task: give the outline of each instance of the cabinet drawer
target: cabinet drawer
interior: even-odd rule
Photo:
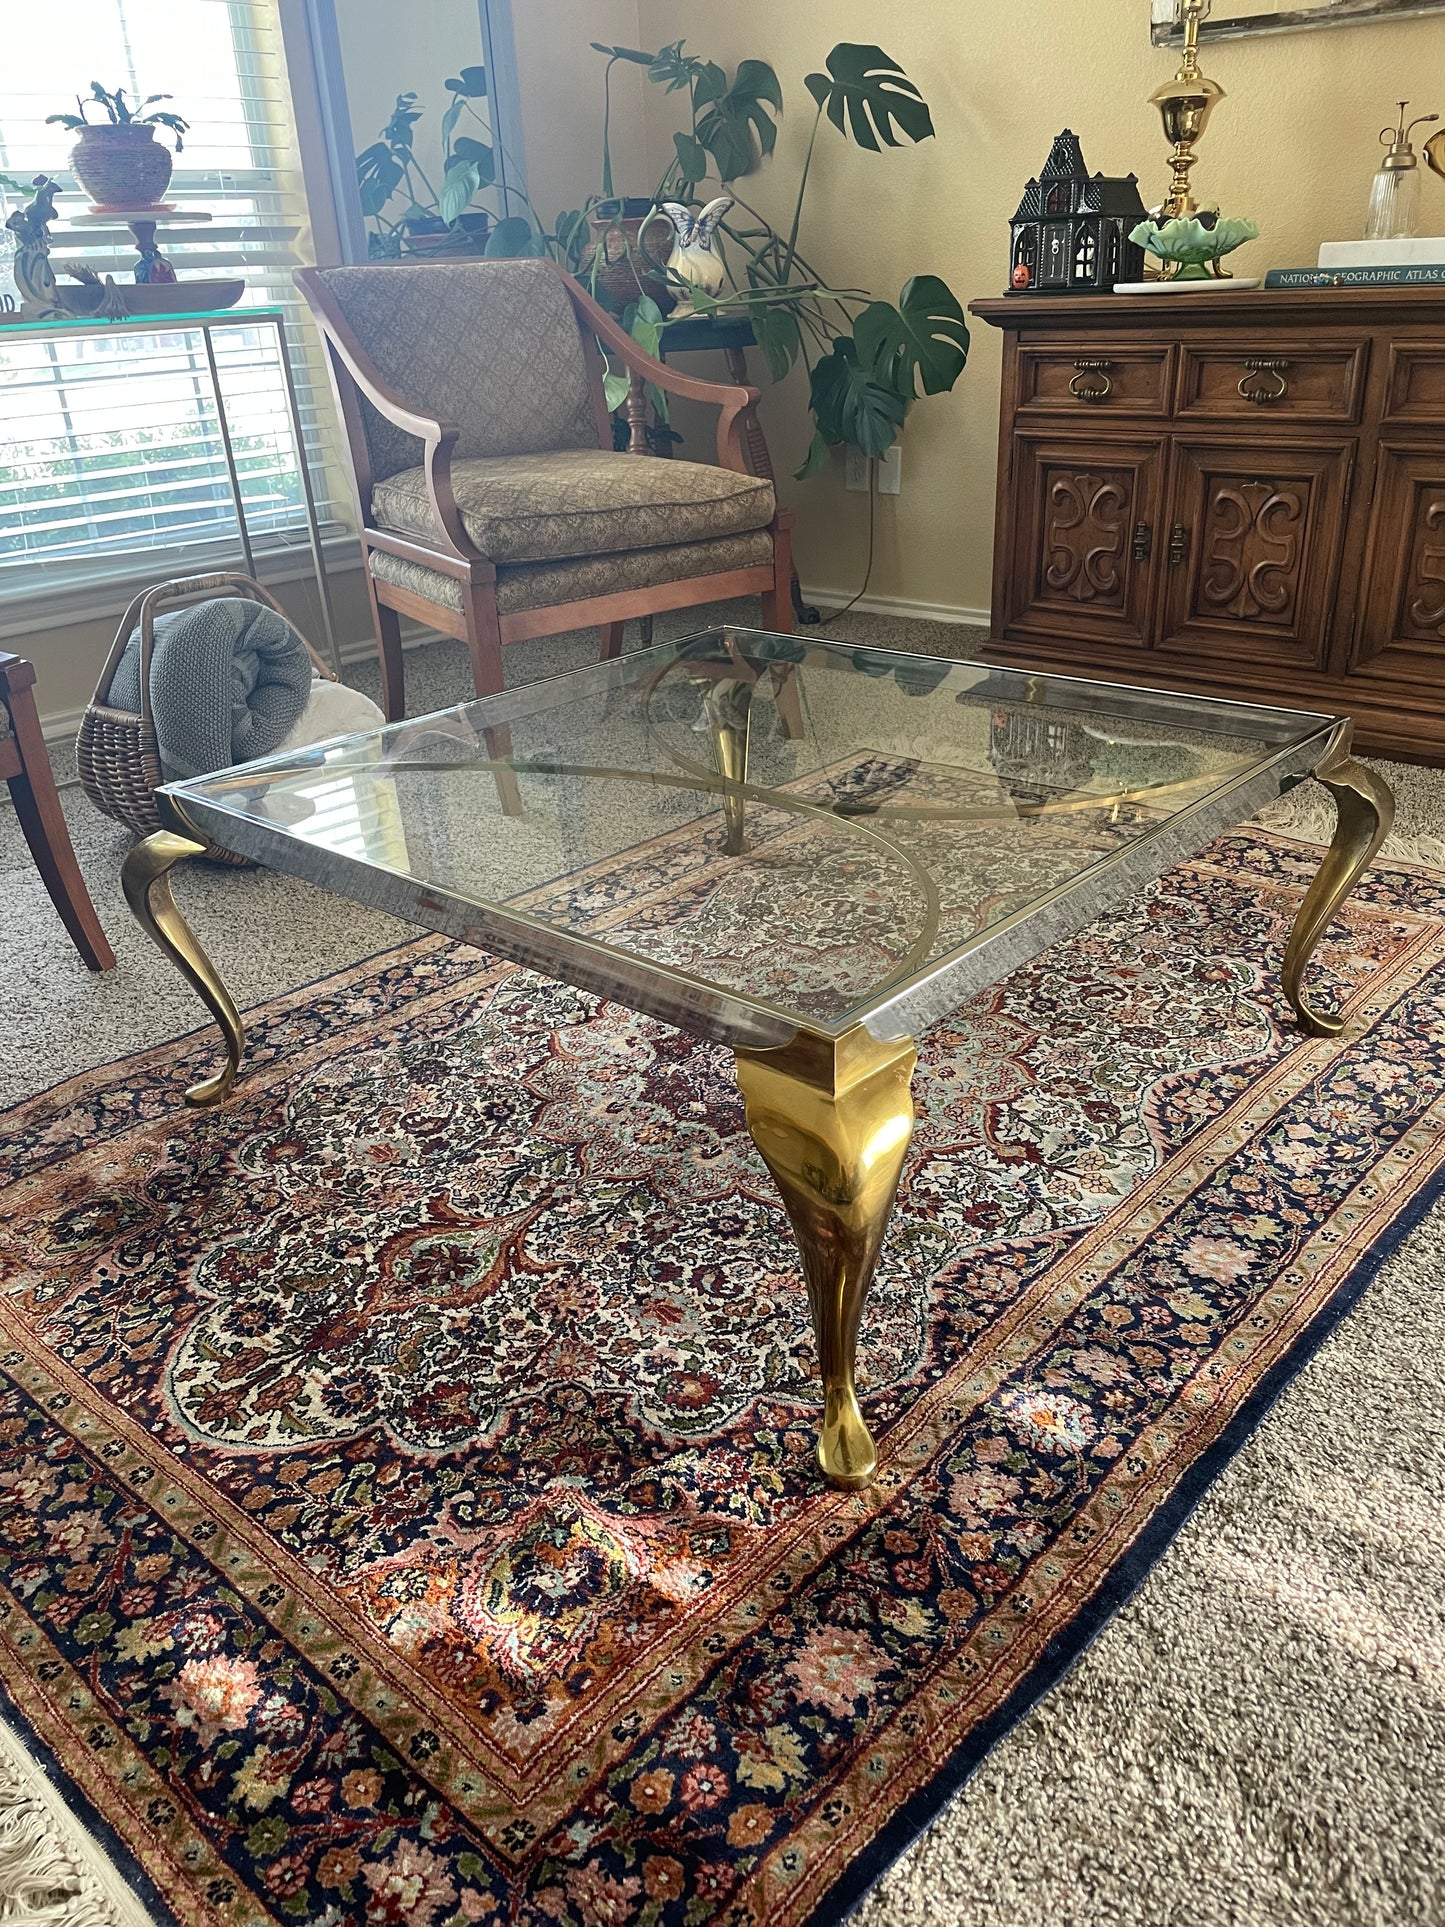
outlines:
[[[1437,423],[1445,421],[1445,342],[1421,344],[1393,344],[1391,350],[1384,419],[1392,423],[1422,422]]]
[[[1065,347],[1023,346],[1019,352],[1019,411],[1027,414],[1042,413],[1083,415],[1109,413],[1161,416],[1168,413],[1171,353],[1168,348],[1142,349],[1132,344],[1113,347],[1087,343]]]
[[[1366,342],[1296,348],[1287,342],[1183,347],[1177,413],[1189,419],[1279,416],[1298,421],[1353,422],[1359,416],[1367,353]]]

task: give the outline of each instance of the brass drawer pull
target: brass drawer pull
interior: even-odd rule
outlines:
[[[1289,394],[1289,384],[1283,372],[1290,365],[1286,359],[1246,359],[1244,365],[1246,372],[1238,382],[1237,391],[1242,398],[1260,405],[1275,403]]]
[[[1168,557],[1171,566],[1180,566],[1186,561],[1189,547],[1189,532],[1185,524],[1175,523],[1171,529]]]
[[[1142,563],[1148,560],[1152,545],[1152,532],[1148,523],[1141,521],[1135,525],[1132,542],[1132,558],[1135,562]]]
[[[1069,381],[1069,392],[1082,402],[1101,402],[1112,392],[1112,382],[1108,371],[1112,364],[1107,359],[1079,359],[1074,362],[1075,373]]]

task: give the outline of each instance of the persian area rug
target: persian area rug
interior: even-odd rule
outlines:
[[[965,1008],[923,1041],[916,1135],[863,1335],[861,1378],[883,1470],[866,1494],[824,1489],[811,1459],[818,1407],[806,1307],[783,1209],[746,1135],[728,1052],[433,938],[372,960],[256,1012],[245,1078],[218,1113],[185,1113],[180,1092],[214,1060],[209,1032],[84,1076],[9,1114],[0,1307],[0,1657],[8,1708],[163,1921],[803,1927],[839,1919],[1137,1584],[1205,1486],[1438,1189],[1445,1148],[1445,875],[1393,867],[1367,879],[1319,960],[1350,1018],[1341,1040],[1306,1040],[1293,1027],[1274,972],[1317,849],[1244,831]]]

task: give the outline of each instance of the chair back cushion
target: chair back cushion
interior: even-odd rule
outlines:
[[[319,273],[361,346],[389,387],[418,412],[459,426],[458,457],[515,455],[598,447],[597,423],[582,338],[565,286],[549,264],[535,259],[339,267]],[[378,480],[421,461],[421,444],[362,404],[373,473]]]

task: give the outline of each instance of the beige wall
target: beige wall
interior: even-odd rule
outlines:
[[[543,213],[578,204],[598,183],[602,125],[601,62],[589,40],[654,47],[675,37],[729,66],[752,54],[775,64],[788,105],[776,157],[746,190],[777,222],[786,219],[812,115],[802,79],[839,39],[881,40],[918,83],[932,106],[938,137],[918,148],[866,155],[823,127],[801,236],[807,252],[832,279],[894,296],[909,272],[939,272],[964,301],[1001,290],[1007,255],[1007,217],[1061,125],[1075,127],[1091,169],[1139,172],[1147,200],[1164,190],[1163,144],[1146,94],[1173,69],[1171,57],[1148,46],[1146,0],[916,0],[881,17],[871,0],[513,0],[528,177]],[[1395,100],[1445,72],[1445,24],[1423,19],[1210,46],[1206,66],[1229,91],[1207,135],[1197,178],[1203,196],[1260,221],[1263,239],[1237,257],[1248,269],[1312,263],[1320,239],[1357,235],[1376,154],[1375,135]],[[987,605],[996,444],[998,335],[978,325],[970,365],[954,394],[918,405],[906,429],[902,495],[877,499],[878,551],[871,593],[969,611]],[[861,582],[868,502],[834,471],[806,484],[783,484],[799,515],[798,550],[805,582],[848,593]],[[619,191],[648,193],[662,170],[681,105],[620,65],[614,98],[614,159]],[[103,652],[104,622],[37,633],[30,651],[42,667],[41,706],[52,715],[84,702]],[[780,474],[796,468],[809,439],[799,380],[767,393],[764,413]],[[376,34],[375,97],[380,102],[407,84],[393,34]],[[358,639],[366,630],[359,584],[342,573],[343,635]],[[1424,185],[1426,225],[1445,232],[1445,188],[1431,176]],[[436,0],[436,11],[452,13],[463,0]]]
[[[1079,132],[1090,169],[1138,172],[1147,202],[1159,199],[1167,182],[1162,136],[1146,95],[1173,71],[1173,56],[1149,46],[1146,0],[918,0],[882,12],[873,0],[635,0],[637,45],[651,47],[675,38],[730,67],[747,55],[767,58],[779,72],[787,107],[776,158],[746,190],[777,222],[789,208],[812,116],[803,81],[838,40],[880,41],[916,81],[931,105],[938,137],[916,149],[864,154],[822,128],[801,236],[808,255],[829,277],[894,297],[909,272],[938,272],[964,301],[1002,291],[1007,259],[1007,219],[1064,124]],[[1196,178],[1203,198],[1259,220],[1263,238],[1237,257],[1247,271],[1312,263],[1321,239],[1358,236],[1377,151],[1375,137],[1395,101],[1445,76],[1445,23],[1425,18],[1210,45],[1205,67],[1228,91],[1206,136]],[[978,324],[970,365],[954,394],[919,404],[906,427],[902,495],[879,498],[874,593],[970,609],[987,605],[996,447],[998,334]],[[812,585],[853,590],[860,582],[868,503],[835,473],[785,488],[798,510],[800,568]],[[628,6],[573,0],[525,0],[524,84],[530,99],[577,85],[580,47],[590,38],[626,38]],[[780,472],[796,468],[808,440],[800,393],[772,392],[764,410]],[[644,193],[662,168],[679,102],[646,88],[646,167],[627,184]],[[1430,176],[1424,186],[1427,231],[1445,232],[1445,186]],[[540,181],[547,121],[533,106],[528,117],[529,160]],[[548,189],[568,176],[549,161]],[[569,162],[576,126],[562,135]]]

